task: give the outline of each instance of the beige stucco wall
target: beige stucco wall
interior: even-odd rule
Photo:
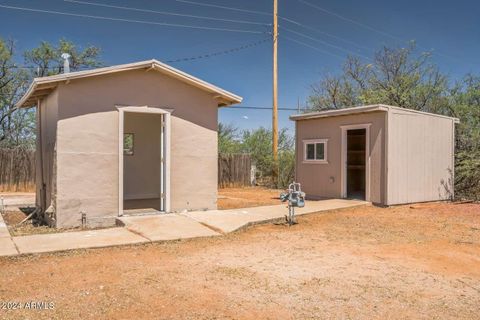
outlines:
[[[388,184],[388,205],[448,199],[453,193],[454,125],[453,119],[429,115],[414,113],[402,110],[392,109],[389,116]]]
[[[217,182],[217,105],[211,94],[154,71],[135,70],[108,75],[75,80],[58,86],[59,98],[57,141],[57,227],[78,226],[82,212],[86,212],[88,223],[92,225],[111,225],[118,213],[118,111],[116,105],[146,106],[173,109],[171,123],[171,211],[216,208]]]
[[[370,113],[304,120],[296,121],[296,180],[302,184],[302,189],[306,192],[307,196],[317,198],[321,197],[336,198],[341,198],[341,168],[342,134],[341,126],[345,125],[362,124],[371,123],[370,130],[370,201],[376,203],[383,203],[385,199],[385,150],[384,146],[385,142],[385,134],[386,112],[374,112]],[[304,148],[303,141],[309,139],[328,139],[327,154],[329,164],[303,163]],[[333,182],[329,181],[332,176]]]

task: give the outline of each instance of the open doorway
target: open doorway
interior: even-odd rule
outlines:
[[[349,198],[365,200],[366,198],[366,138],[367,130],[364,128],[360,129],[352,129],[346,131],[346,185],[346,197]]]
[[[119,107],[119,164],[120,168],[119,175],[119,215],[125,215],[160,213],[169,211],[169,172],[167,168],[169,164],[169,133],[170,113],[162,109],[145,107]]]

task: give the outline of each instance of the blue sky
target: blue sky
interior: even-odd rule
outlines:
[[[325,74],[338,72],[348,53],[371,57],[374,51],[384,45],[403,47],[410,40],[416,40],[419,50],[433,50],[435,63],[454,80],[469,72],[480,73],[479,55],[480,49],[480,2],[471,0],[448,1],[412,0],[395,1],[375,0],[303,0],[325,10],[319,10],[299,0],[279,0],[279,16],[299,22],[308,28],[280,19],[279,58],[279,107],[297,107],[298,99],[302,105],[309,93],[309,86]],[[37,46],[41,40],[55,42],[63,36],[81,46],[93,44],[102,48],[102,61],[108,65],[124,63],[154,58],[164,61],[210,53],[254,43],[268,37],[269,25],[222,22],[94,6],[57,0],[0,0],[0,5],[12,6],[125,19],[253,31],[257,33],[219,31],[101,20],[0,8],[0,37],[16,39],[19,51]],[[171,64],[176,67],[244,97],[243,106],[271,107],[271,42],[265,42],[254,47],[228,54]],[[197,5],[174,0],[84,0],[90,2],[160,11],[270,24],[272,16]],[[234,124],[241,128],[270,127],[272,111],[236,109],[220,109],[220,121]],[[187,0],[268,13],[272,11],[272,0]],[[293,128],[288,118],[292,111],[279,111],[279,127]],[[302,45],[290,39],[307,44]]]

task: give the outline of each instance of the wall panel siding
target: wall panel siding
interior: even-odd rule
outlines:
[[[341,126],[346,125],[371,123],[370,132],[370,191],[371,201],[377,203],[382,203],[384,200],[385,181],[384,177],[385,171],[385,164],[384,135],[386,120],[386,112],[374,112],[370,113],[296,121],[296,180],[302,184],[302,189],[306,192],[308,196],[316,198],[326,197],[331,198],[341,198],[341,167],[342,135]],[[304,150],[303,141],[308,139],[328,139],[328,164],[321,164],[303,163]]]
[[[389,205],[405,203],[440,200],[447,199],[452,189],[451,181],[452,177],[453,140],[452,133],[454,120],[433,116],[394,109],[390,113],[391,118],[389,131],[388,200]]]

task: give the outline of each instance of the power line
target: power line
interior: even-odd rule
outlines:
[[[320,39],[312,37],[303,33],[284,27],[280,27],[283,29],[287,31],[295,34],[308,39],[315,41],[327,46],[337,49],[346,53],[357,55],[369,60],[370,60],[370,58],[361,54],[359,54],[355,52],[335,45]]]
[[[188,61],[203,59],[221,55],[229,54],[260,45],[266,42],[271,41],[271,37],[264,39],[251,43],[242,46],[214,52],[200,55],[186,58],[182,58],[164,61],[167,63],[172,63]]]
[[[212,17],[195,15],[178,13],[166,11],[160,11],[154,10],[129,7],[112,5],[101,3],[96,3],[84,1],[68,0],[64,0],[64,2],[68,2],[70,3],[86,5],[102,7],[133,11],[166,15],[190,18],[201,19],[215,21],[235,23],[248,24],[254,25],[269,26],[269,24],[258,22],[242,20],[231,19],[217,18]]]
[[[329,52],[314,46],[312,46],[307,43],[291,38],[287,36],[282,35],[281,37],[296,43],[310,48],[317,51],[334,57],[339,58],[343,60],[345,59],[345,57]]]
[[[340,19],[359,26],[376,33],[398,41],[405,42],[406,40],[402,38],[371,26],[336,13],[323,8],[317,5],[304,0],[296,0],[299,2],[323,12],[336,17]],[[436,54],[452,60],[459,61],[459,59],[436,51]],[[427,50],[432,50],[420,45],[417,47]]]
[[[299,22],[289,18],[285,17],[279,15],[278,18],[296,25],[310,30],[319,33],[355,46],[362,49],[371,50],[371,48],[366,47],[344,38],[322,31]],[[272,16],[272,14],[267,12],[256,11],[244,9],[233,7],[210,4],[193,1],[187,0],[175,0],[175,1],[194,5],[211,7],[235,11],[259,14],[267,16]]]
[[[335,35],[327,32],[323,31],[317,29],[299,22],[295,20],[284,17],[279,16],[279,18],[287,22],[291,23],[295,25],[315,32],[332,38],[349,44],[355,46],[360,49],[369,50],[370,52],[371,48],[361,45],[355,42]]]
[[[170,23],[128,19],[107,17],[103,16],[87,15],[56,11],[37,9],[21,7],[2,5],[0,5],[0,8],[10,9],[24,11],[44,13],[61,15],[78,17],[95,19],[113,21],[117,21],[122,22],[143,24],[156,25],[170,27],[174,27],[196,29],[214,31],[236,32],[241,33],[261,34],[265,34],[267,32],[261,31],[238,29],[234,29],[214,27],[198,26],[194,25],[176,24]]]
[[[349,18],[328,10],[321,7],[317,5],[311,3],[304,0],[296,0],[306,5],[338,18],[345,21],[352,23],[367,29],[374,32],[381,34],[395,40],[401,41],[405,41],[399,37],[375,28],[363,23]]]
[[[209,58],[216,56],[229,54],[233,53],[250,48],[255,47],[264,43],[271,41],[270,37],[261,40],[250,43],[240,46],[218,51],[213,52],[189,57],[174,59],[162,61],[168,63],[174,63],[204,59]],[[23,69],[37,69],[40,67],[34,66],[25,66],[13,65],[12,68]],[[57,70],[59,67],[49,67],[48,70]],[[103,65],[100,67],[110,67],[107,65]],[[88,68],[83,68],[83,70],[88,70]],[[77,70],[80,71],[82,70]]]
[[[224,110],[246,109],[259,110],[272,110],[272,107],[251,106],[235,105],[230,108],[224,108]],[[278,110],[289,111],[298,111],[298,108],[291,108],[283,107],[279,107]]]
[[[218,5],[200,2],[184,0],[174,0],[174,1],[182,3],[200,6],[210,7],[228,10],[242,12],[256,14],[270,16],[272,16],[272,14],[267,12],[258,11],[245,9],[232,7]]]

